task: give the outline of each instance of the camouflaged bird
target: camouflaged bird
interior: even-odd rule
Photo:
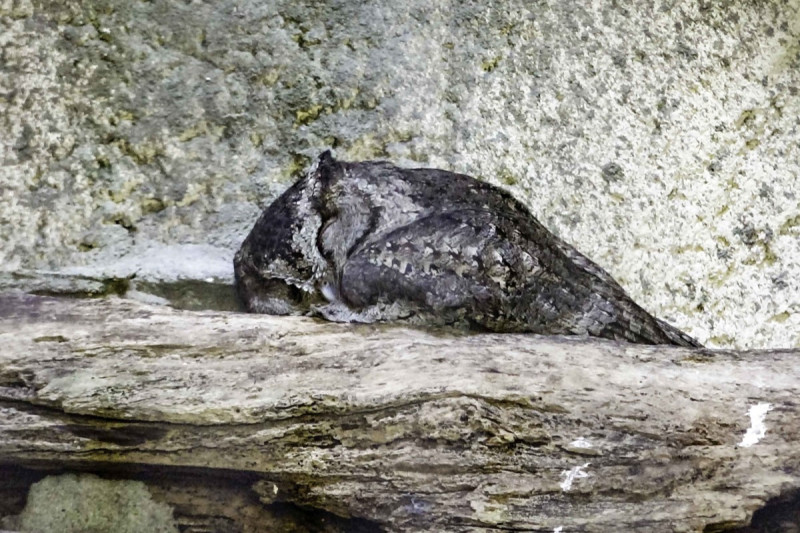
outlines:
[[[488,331],[588,335],[640,343],[700,346],[697,341],[640,308],[607,272],[546,229],[523,205],[506,192],[468,176],[435,169],[402,169],[383,161],[353,163],[337,161],[326,150],[308,173],[265,210],[233,259],[238,292],[250,312],[317,315],[334,321],[365,322],[402,320],[416,324],[467,327]]]

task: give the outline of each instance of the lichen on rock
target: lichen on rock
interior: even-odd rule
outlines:
[[[177,533],[178,529],[172,517],[173,510],[167,505],[153,501],[145,484],[140,481],[106,480],[90,474],[65,474],[58,476],[49,476],[32,485],[28,495],[26,507],[18,518],[18,527],[23,531],[34,531],[38,533],[100,533],[113,531],[119,533]]]

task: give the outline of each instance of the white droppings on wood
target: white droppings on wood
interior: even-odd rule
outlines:
[[[584,448],[588,449],[593,448],[593,444],[588,440],[583,437],[581,437],[571,442],[570,442],[569,446],[575,448]]]
[[[579,466],[574,467],[567,471],[562,471],[562,476],[565,476],[565,480],[560,484],[562,491],[566,492],[572,489],[573,482],[577,479],[588,478],[590,474],[584,471],[591,463],[586,463]]]
[[[749,414],[751,420],[751,424],[742,440],[738,445],[742,447],[749,447],[757,443],[763,439],[766,433],[766,427],[764,423],[767,414],[772,408],[771,404],[767,403],[760,403],[750,407]]]

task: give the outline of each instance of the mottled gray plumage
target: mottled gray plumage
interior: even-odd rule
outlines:
[[[354,163],[338,162],[326,151],[312,169],[264,211],[233,260],[238,291],[250,311],[274,314],[314,314],[331,320],[365,322],[404,320],[420,324],[444,324],[504,332],[530,332],[546,334],[583,334],[642,343],[699,346],[698,342],[638,307],[608,273],[543,227],[523,205],[506,192],[468,176],[434,169],[401,169],[382,161]]]

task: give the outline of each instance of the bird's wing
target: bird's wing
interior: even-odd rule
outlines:
[[[368,241],[344,263],[339,279],[339,293],[346,304],[355,309],[402,303],[409,311],[441,323],[465,323],[495,331],[524,331],[548,334],[577,333],[643,343],[689,344],[684,338],[677,339],[657,320],[634,302],[605,271],[580,254],[580,262],[562,249],[565,245],[554,237],[543,239],[539,231],[528,232],[523,220],[480,210],[461,210],[428,216]]]
[[[557,278],[547,265],[554,260],[553,254],[564,255],[551,247],[538,248],[518,232],[518,223],[481,210],[464,210],[428,216],[378,237],[361,246],[355,254],[348,258],[342,269],[339,289],[344,301],[356,309],[401,301],[418,311],[465,321],[497,331],[535,331],[548,332],[564,328],[559,322],[568,310],[558,308],[561,303],[572,305],[568,297],[549,298],[546,290],[561,291]]]

